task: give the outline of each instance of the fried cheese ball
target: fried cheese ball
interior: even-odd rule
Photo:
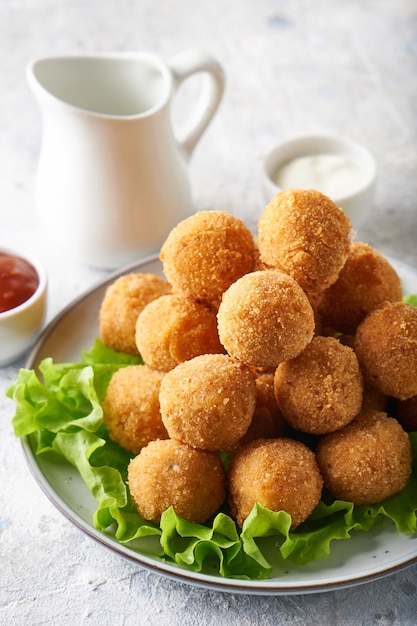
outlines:
[[[383,412],[368,410],[361,413],[355,420],[339,431],[325,435],[318,443],[316,456],[326,487],[335,498],[359,504],[370,505],[381,501],[401,491],[406,485],[411,475],[412,461],[412,450],[409,438],[397,420]]]
[[[321,294],[316,305],[322,324],[343,333],[353,334],[359,324],[369,312],[384,301],[396,302],[402,300],[402,288],[400,279],[396,271],[385,257],[367,244],[360,242],[351,242],[348,259],[340,272],[336,282]]]
[[[364,380],[362,407],[361,409],[373,409],[381,411],[385,411],[388,401],[388,397],[372,385],[369,380]],[[353,335],[337,335],[338,340],[344,345],[348,346],[354,350],[355,336]],[[334,330],[332,330],[332,336],[334,336]]]
[[[158,524],[163,512],[172,506],[179,517],[195,523],[203,523],[217,511],[224,501],[226,494],[226,480],[219,453],[197,450],[178,441],[168,439],[150,442],[128,465],[128,486],[135,506],[142,518]]]
[[[358,361],[352,349],[340,343],[336,338],[316,336],[300,355],[279,365],[275,373],[274,386],[277,403],[284,417],[293,428],[310,434],[319,435],[340,429],[354,419],[361,409],[363,396],[363,383]]]
[[[136,345],[145,363],[153,367],[164,371],[168,371],[180,363],[205,353],[225,353],[218,336],[216,315],[214,311],[204,304],[196,301],[189,297],[176,294],[170,294],[161,297],[149,303],[139,315],[136,324]]]
[[[351,231],[351,224],[345,213],[329,198],[316,190],[291,189],[277,193],[264,210],[258,222],[258,236],[260,259],[268,267],[278,269],[292,276],[309,295],[320,292],[335,282],[348,256]]]
[[[405,400],[417,394],[417,308],[402,302],[395,303],[384,303],[369,313],[358,327],[355,338],[355,351],[364,374],[365,380],[385,394],[400,400]]]
[[[274,391],[274,372],[264,372],[262,373],[256,373],[255,384],[256,382],[256,400],[255,411],[250,425],[245,434],[239,442],[239,446],[259,438],[276,438],[284,435],[287,429],[287,423],[279,410]]]
[[[136,454],[153,439],[167,439],[168,435],[162,420],[159,408],[159,391],[163,373],[144,365],[123,367],[114,373],[107,388],[102,405],[104,422],[108,429],[110,438],[124,448]]]
[[[176,289],[199,300],[218,301],[225,290],[238,278],[254,269],[257,257],[253,238],[249,230],[241,220],[223,211],[201,211],[182,221],[170,232],[161,249],[160,256],[166,277]]]
[[[294,528],[307,519],[320,500],[323,481],[313,452],[301,442],[286,438],[260,439],[251,442],[236,452],[232,459],[229,470],[229,489],[231,510],[241,528],[256,502],[273,511],[285,510],[292,518],[291,528]]]
[[[149,273],[130,273],[116,279],[106,290],[99,312],[99,328],[102,341],[108,346],[119,351],[131,354],[138,354],[135,338],[135,326],[138,315],[148,303],[157,298],[172,291],[171,285],[166,280]]]
[[[293,278],[277,270],[258,270],[242,277],[232,284],[223,295],[217,314],[220,341],[230,355],[249,365],[256,367],[275,367],[282,361],[292,358],[301,352],[313,337],[314,331],[314,312],[305,293]]]
[[[204,354],[178,365],[173,369],[166,373],[162,381],[159,395],[162,419],[170,437],[188,444],[196,448],[208,450],[228,450],[233,448],[248,429],[254,413],[256,400],[256,388],[254,375],[247,366],[223,354]]]
[[[364,384],[363,397],[362,406],[361,410],[368,409],[372,409],[385,412],[386,411],[389,399],[386,395],[374,387],[370,385],[368,381]]]

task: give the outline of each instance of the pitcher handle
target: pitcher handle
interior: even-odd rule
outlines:
[[[175,91],[188,77],[203,72],[206,76],[197,104],[189,120],[182,128],[182,135],[178,137],[178,142],[183,149],[187,157],[189,157],[217,110],[223,95],[225,82],[224,73],[218,61],[204,51],[190,49],[179,53],[168,60],[167,64],[172,73]]]

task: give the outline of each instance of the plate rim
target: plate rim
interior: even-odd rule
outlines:
[[[174,564],[127,549],[115,539],[97,530],[78,515],[53,488],[38,463],[36,455],[33,451],[29,436],[23,436],[20,442],[25,460],[33,477],[41,490],[48,499],[67,520],[97,543],[128,561],[160,575],[183,583],[217,591],[253,595],[304,595],[337,590],[360,585],[383,578],[417,564],[417,554],[391,566],[381,566],[373,572],[357,576],[344,577],[339,580],[332,580],[314,583],[300,581],[296,583],[266,579],[257,581],[227,578],[192,571]],[[24,362],[24,368],[34,369],[39,352],[45,342],[62,320],[88,297],[108,286],[119,277],[133,271],[138,271],[145,266],[159,261],[159,254],[153,254],[133,262],[110,273],[90,288],[85,290],[71,301],[51,319],[40,334]],[[408,264],[384,255],[395,266],[415,275],[417,281],[417,270]]]

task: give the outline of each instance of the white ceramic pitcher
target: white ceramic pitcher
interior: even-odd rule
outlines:
[[[35,59],[27,67],[27,80],[40,107],[42,116],[42,137],[36,184],[36,206],[42,222],[55,241],[64,243],[66,249],[88,264],[109,269],[118,267],[159,249],[171,228],[194,211],[188,175],[188,160],[195,146],[211,120],[220,102],[224,87],[223,71],[218,62],[205,52],[187,49],[165,62],[152,53],[123,53],[82,56],[63,56]],[[181,136],[172,127],[172,98],[179,86],[190,76],[201,72],[205,74],[199,98]]]

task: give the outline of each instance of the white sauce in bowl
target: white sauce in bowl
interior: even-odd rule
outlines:
[[[273,176],[273,180],[281,189],[296,188],[315,189],[333,198],[340,198],[354,192],[362,186],[366,181],[368,174],[362,169],[361,164],[348,156],[344,155],[322,153],[309,155],[295,158],[285,163],[276,170]]]

